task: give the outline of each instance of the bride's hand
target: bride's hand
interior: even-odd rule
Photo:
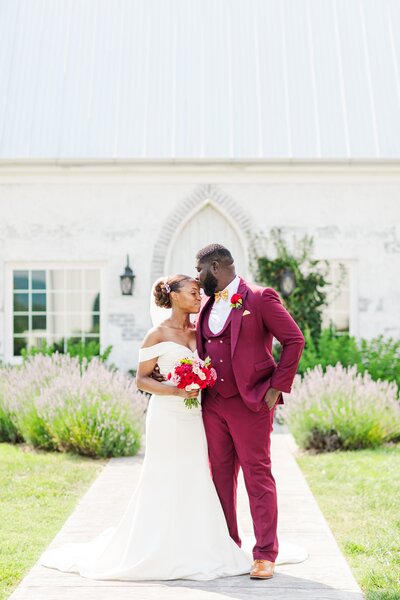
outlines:
[[[198,395],[200,390],[198,389],[187,391],[185,389],[175,388],[176,390],[176,395],[185,399],[188,398],[196,398]]]

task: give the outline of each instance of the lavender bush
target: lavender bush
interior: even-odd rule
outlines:
[[[79,358],[66,355],[54,354],[50,356],[40,355],[31,357],[21,367],[1,369],[0,396],[0,436],[6,441],[18,441],[6,432],[17,432],[18,437],[35,446],[51,450],[71,451],[86,455],[104,457],[134,455],[139,449],[146,403],[146,399],[137,389],[132,379],[119,372],[110,370],[98,359],[80,362]]]
[[[325,374],[320,365],[306,372],[302,379],[297,375],[292,390],[283,408],[281,415],[289,427],[297,443],[304,449],[314,449],[320,451],[329,451],[339,449],[355,449],[373,447],[392,440],[400,440],[400,404],[397,398],[398,389],[395,382],[381,381],[373,381],[368,373],[358,373],[356,366],[344,367],[339,363],[335,366],[327,366]]]
[[[15,443],[23,440],[19,433],[15,423],[15,419],[12,414],[10,404],[9,405],[8,381],[10,373],[10,368],[2,365],[0,368],[0,442],[10,442]]]

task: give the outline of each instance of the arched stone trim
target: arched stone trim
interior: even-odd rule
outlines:
[[[163,225],[161,232],[155,244],[153,253],[151,269],[151,282],[164,275],[164,265],[169,246],[176,231],[184,220],[188,218],[191,213],[195,213],[205,202],[209,201],[217,207],[221,212],[226,214],[233,221],[243,237],[247,246],[247,251],[249,256],[253,256],[256,252],[257,237],[253,223],[249,216],[238,204],[234,199],[220,190],[217,186],[210,184],[204,184],[197,187],[190,196],[179,204]]]

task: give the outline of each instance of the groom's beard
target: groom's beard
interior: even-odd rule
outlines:
[[[206,295],[210,297],[214,295],[216,291],[218,285],[218,281],[217,280],[211,273],[207,273],[203,283],[203,288]]]

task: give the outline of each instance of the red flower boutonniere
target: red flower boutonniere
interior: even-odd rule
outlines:
[[[233,294],[230,300],[231,304],[230,303],[231,308],[240,309],[242,309],[243,305],[243,299],[241,295],[239,294]]]

